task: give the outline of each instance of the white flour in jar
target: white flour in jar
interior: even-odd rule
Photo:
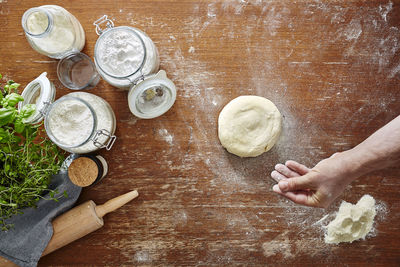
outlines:
[[[143,75],[148,75],[157,71],[158,71],[159,65],[159,59],[158,52],[156,47],[150,38],[144,33],[139,30],[137,30],[138,34],[141,36],[144,41],[146,48],[147,57],[143,67]]]
[[[67,94],[69,96],[76,97],[88,103],[94,112],[94,118],[89,107],[82,102],[76,99],[71,99],[65,100],[53,106],[47,118],[51,133],[57,140],[56,144],[61,146],[66,151],[79,154],[89,153],[99,149],[92,141],[97,130],[104,130],[108,132],[112,135],[115,131],[116,125],[116,121],[114,113],[108,103],[100,97],[89,93],[81,92]],[[97,141],[101,144],[106,144],[110,137],[106,135],[99,135]]]
[[[131,74],[139,68],[142,63],[144,54],[144,49],[141,40],[135,35],[131,32],[123,30],[118,30],[110,33],[105,37],[104,41],[100,43],[99,50],[99,56],[102,68],[107,72],[113,75],[118,76],[126,76]]]
[[[53,107],[48,117],[49,121],[49,127],[53,136],[62,144],[68,146],[76,146],[83,143],[88,139],[92,132],[94,123],[94,119],[90,110],[86,105],[78,100],[73,99],[69,99],[59,103]]]
[[[97,123],[95,131],[100,130],[106,130],[112,135],[114,134],[116,126],[116,120],[115,115],[112,109],[107,102],[100,97],[89,93],[81,92],[75,92],[68,95],[82,99],[88,103],[89,103],[92,108],[96,113]],[[94,145],[93,141],[89,141],[82,146],[74,148],[69,149],[71,152],[81,154],[85,153],[89,153],[93,151],[100,149]],[[109,137],[104,135],[100,135],[97,141],[102,144],[106,144],[109,138]]]
[[[155,57],[156,49],[149,38],[138,30],[134,31],[141,37],[136,36],[131,30],[119,29],[108,33],[100,43],[98,48],[99,54],[99,63],[104,71],[111,75],[118,76],[127,76],[132,74],[139,69],[144,59],[145,60],[142,71],[144,76],[157,70],[153,70],[155,65],[158,67],[157,59]],[[144,48],[140,38],[144,41],[145,46]],[[146,57],[144,58],[144,49],[146,49]]]
[[[34,38],[27,35],[29,41],[38,52],[56,58],[61,58],[63,54],[73,50],[80,50],[83,48],[85,41],[84,33],[81,26],[74,16],[64,9],[58,6],[52,5],[41,6],[42,10],[38,9],[31,13],[29,13],[25,23],[27,32],[36,36]]]
[[[46,14],[42,12],[33,12],[27,19],[27,27],[30,33],[36,35],[41,34],[45,32],[48,26],[49,22],[48,18]]]

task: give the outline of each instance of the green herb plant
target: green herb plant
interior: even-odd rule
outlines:
[[[46,136],[40,124],[33,125],[23,122],[35,113],[37,107],[33,104],[26,104],[19,111],[16,107],[19,102],[23,101],[23,97],[18,94],[18,87],[21,85],[10,80],[1,88],[0,97],[0,226],[1,230],[8,230],[13,226],[5,221],[13,215],[22,213],[22,209],[29,207],[36,207],[37,203],[40,199],[53,200],[57,201],[62,195],[58,197],[58,192],[48,188],[51,181],[52,175],[58,172],[64,159],[64,155],[60,151]]]

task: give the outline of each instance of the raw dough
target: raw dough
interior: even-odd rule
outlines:
[[[218,135],[221,143],[229,152],[241,157],[255,157],[271,149],[278,139],[281,129],[281,115],[276,106],[269,100],[265,98],[257,96],[239,96],[231,101],[224,107],[219,116],[218,123]]]
[[[376,213],[375,204],[375,200],[372,196],[368,195],[364,195],[358,202],[356,205],[343,201],[341,205],[337,214],[336,218],[328,224],[327,229],[327,235],[325,235],[325,242],[337,244],[341,242],[352,242],[361,238],[363,238],[371,231],[374,220]]]

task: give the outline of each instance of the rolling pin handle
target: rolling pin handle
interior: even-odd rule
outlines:
[[[95,211],[98,217],[101,218],[106,214],[113,211],[117,209],[134,199],[138,196],[138,192],[135,190],[125,194],[112,199],[106,202],[102,205],[99,205],[95,207]]]

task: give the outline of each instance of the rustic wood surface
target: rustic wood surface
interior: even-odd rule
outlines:
[[[129,112],[126,91],[119,90],[102,81],[91,92],[106,99],[114,109],[117,119],[117,142],[111,151],[100,151],[110,165],[109,175],[100,184],[83,190],[78,203],[91,199],[100,204],[129,190],[138,189],[140,197],[112,214],[105,216],[105,227],[41,259],[38,266],[89,265],[93,266],[146,265],[175,266],[190,265],[312,265],[400,265],[400,168],[396,167],[365,176],[353,183],[329,210],[307,208],[294,205],[270,191],[273,184],[269,174],[276,163],[294,159],[311,166],[335,152],[350,149],[400,113],[400,25],[400,1],[267,1],[102,1],[87,0],[82,1],[51,1],[64,7],[77,17],[86,31],[86,44],[83,51],[92,57],[97,36],[91,23],[104,14],[111,16],[116,26],[129,25],[145,31],[156,44],[160,52],[161,66],[178,87],[177,101],[171,110],[163,116],[150,120],[139,120]],[[284,115],[283,132],[278,144],[269,152],[253,159],[241,159],[228,153],[220,146],[217,136],[217,117],[223,106],[236,96],[249,94],[263,96],[273,101]],[[21,16],[27,8],[41,5],[43,1],[0,0],[0,73],[25,85],[45,71],[57,87],[57,98],[70,92],[57,79],[56,71],[57,61],[38,54],[27,43],[21,25]],[[326,214],[335,212],[342,199],[353,203],[366,193],[376,197],[380,207],[373,232],[367,239],[350,244],[326,245],[323,240],[323,223],[315,223]]]

